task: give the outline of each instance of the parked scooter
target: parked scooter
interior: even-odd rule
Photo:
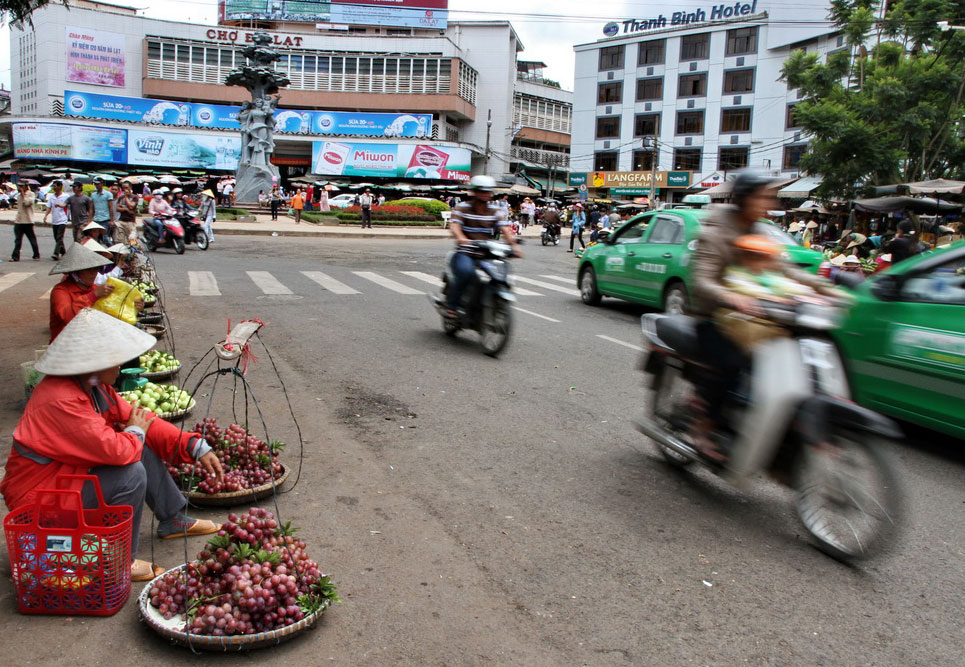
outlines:
[[[142,240],[146,248],[152,252],[162,247],[173,248],[178,255],[183,254],[187,244],[195,242],[201,250],[207,250],[209,244],[196,211],[191,210],[187,215],[169,216],[161,216],[162,234],[159,239],[155,226],[150,223],[147,217],[142,223]]]
[[[744,376],[742,389],[726,398],[725,412],[734,432],[716,434],[717,443],[729,458],[722,464],[693,446],[689,434],[702,406],[693,389],[710,370],[700,362],[695,319],[682,315],[643,314],[642,329],[650,351],[643,369],[650,377],[650,408],[648,417],[637,424],[637,429],[653,440],[670,465],[683,468],[697,463],[733,482],[743,485],[756,473],[766,473],[776,481],[797,490],[797,514],[819,549],[840,560],[865,558],[887,545],[898,524],[901,505],[896,474],[884,451],[886,443],[902,437],[898,428],[891,420],[849,401],[849,389],[841,358],[826,332],[836,326],[839,309],[815,298],[790,305],[758,302],[767,319],[782,324],[791,335],[763,341],[755,345],[751,370]]]
[[[484,353],[494,357],[502,351],[508,342],[511,330],[511,305],[516,299],[512,291],[508,258],[513,256],[512,247],[503,241],[487,240],[470,242],[477,252],[475,278],[466,286],[457,318],[450,318],[447,314],[448,309],[446,297],[452,279],[448,269],[442,275],[443,287],[440,295],[428,295],[442,318],[443,329],[448,336],[455,336],[462,328],[479,332]],[[451,263],[447,255],[446,268]]]

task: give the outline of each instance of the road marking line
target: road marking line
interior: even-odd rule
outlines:
[[[45,299],[49,300],[53,287],[51,287],[38,298],[44,300]]]
[[[513,306],[513,309],[526,314],[548,321],[556,323],[560,323],[560,320],[559,320],[543,315],[515,306]]]
[[[642,347],[629,343],[604,335],[597,335],[598,338],[620,345],[636,351],[644,351]]]
[[[359,291],[333,278],[322,272],[316,271],[302,271],[301,273],[324,288],[336,294],[359,294]]]
[[[294,293],[274,277],[271,273],[263,271],[247,271],[246,273],[250,278],[263,293],[267,295],[290,295]]]
[[[539,287],[546,289],[563,293],[572,296],[580,296],[579,290],[571,288],[562,287],[558,285],[519,276],[516,276],[516,280]]]
[[[192,296],[222,296],[217,281],[213,273],[206,271],[188,271],[189,283],[189,294]]]
[[[0,275],[0,292],[12,287],[35,274],[31,272],[14,272]]]
[[[415,271],[401,271],[400,273],[430,284],[437,287],[441,287],[443,283],[440,279],[432,275],[426,273]]]
[[[513,292],[520,296],[543,296],[543,294],[541,293],[525,289],[514,285],[513,288]]]
[[[564,283],[568,285],[574,285],[576,282],[574,278],[566,278],[558,276],[552,275],[541,274],[540,277]]]
[[[361,271],[357,271],[353,274],[375,283],[397,293],[409,295],[422,295],[426,292],[411,288],[403,284],[385,277],[373,272]]]

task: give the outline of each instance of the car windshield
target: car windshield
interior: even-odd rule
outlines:
[[[755,232],[762,234],[774,241],[785,246],[797,246],[801,244],[789,234],[776,225],[771,223],[761,222],[755,223]]]

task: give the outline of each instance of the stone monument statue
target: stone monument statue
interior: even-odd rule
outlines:
[[[269,161],[274,150],[273,130],[274,126],[273,117],[279,98],[279,89],[290,84],[290,80],[284,75],[274,70],[271,65],[282,56],[269,46],[272,42],[271,36],[262,32],[255,32],[252,37],[252,44],[241,50],[250,63],[230,72],[225,81],[226,85],[243,86],[251,92],[252,99],[243,103],[239,116],[242,143],[235,187],[235,200],[245,202],[256,202],[260,191],[270,192],[272,185],[278,181],[278,169]]]

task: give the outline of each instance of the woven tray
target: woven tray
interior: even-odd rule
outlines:
[[[161,418],[167,421],[169,421],[181,418],[191,413],[196,404],[196,400],[192,398],[187,408],[164,415],[157,415]]]
[[[146,312],[142,311],[138,316],[138,322],[142,324],[149,324],[160,323],[163,318],[163,313],[159,312]]]
[[[150,591],[157,578],[145,585],[138,597],[138,602],[141,618],[150,628],[173,643],[199,650],[226,652],[231,651],[243,651],[277,645],[305,632],[315,624],[330,604],[328,600],[320,610],[305,616],[302,620],[278,630],[249,635],[240,635],[224,637],[199,635],[194,635],[181,631],[185,620],[179,616],[167,620],[150,603]],[[184,568],[185,563],[168,571],[178,571]]]
[[[166,378],[174,375],[178,373],[181,367],[181,363],[175,368],[170,370],[147,373],[149,372],[141,373],[141,377],[143,377],[152,380]],[[194,401],[192,398],[192,405]]]
[[[141,327],[140,328],[149,334],[154,336],[155,338],[159,340],[164,337],[167,328],[159,324],[146,324],[140,323]]]
[[[228,507],[240,505],[268,497],[287,480],[290,472],[288,468],[283,465],[282,476],[272,482],[250,489],[213,494],[207,494],[199,492],[189,492],[185,495],[194,506],[215,506]]]

